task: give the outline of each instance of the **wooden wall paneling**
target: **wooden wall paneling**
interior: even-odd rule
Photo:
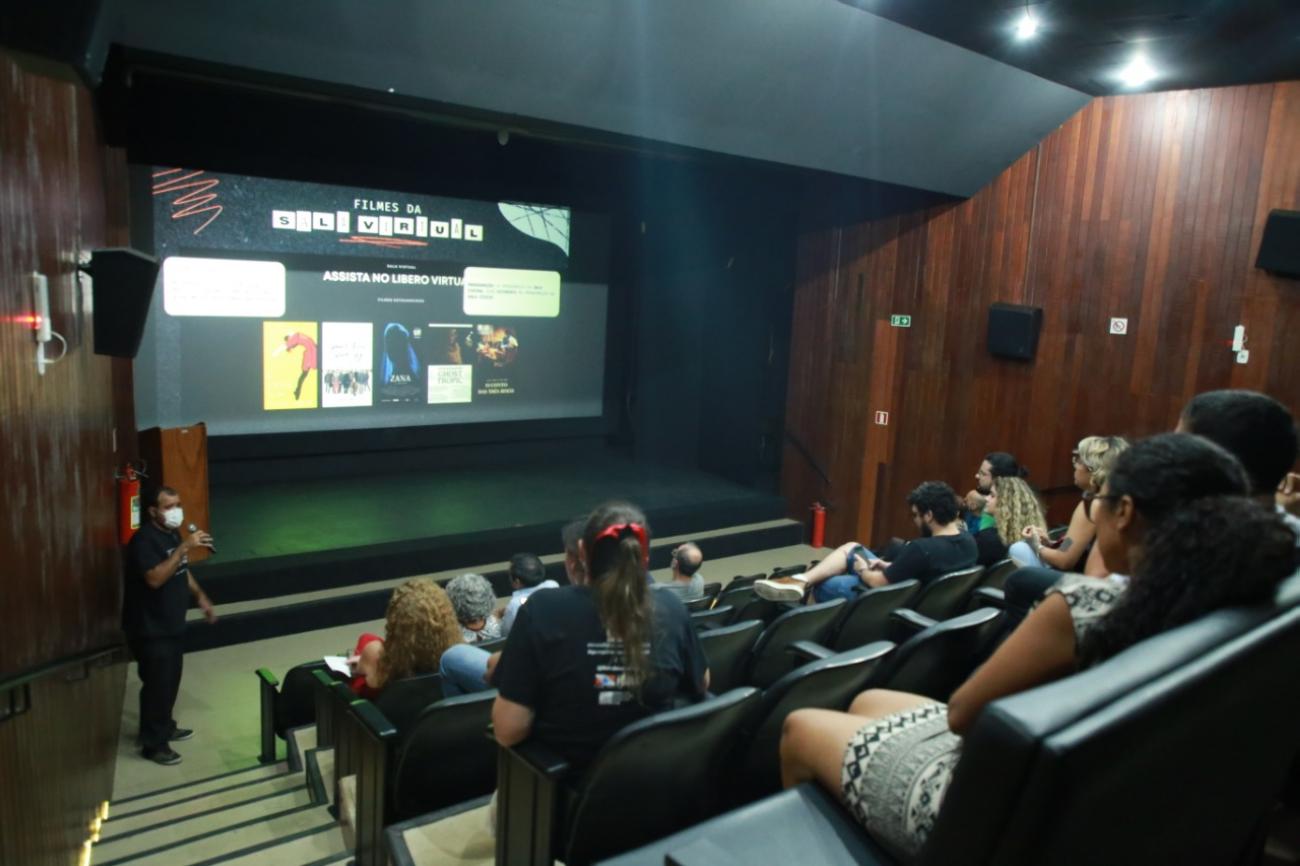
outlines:
[[[1300,411],[1300,286],[1253,268],[1263,224],[1270,208],[1300,208],[1300,81],[1277,84],[1096,99],[978,194],[959,204],[837,229],[856,256],[847,266],[864,269],[877,321],[896,311],[913,314],[913,329],[900,338],[895,446],[877,474],[862,466],[860,516],[874,527],[873,538],[910,533],[905,509],[892,508],[918,481],[943,477],[964,493],[983,452],[1008,449],[1019,456],[1046,495],[1053,520],[1063,520],[1077,502],[1068,455],[1079,438],[1092,434],[1144,435],[1172,428],[1185,401],[1198,391],[1233,386],[1262,388]],[[1028,302],[1045,308],[1037,360],[1027,365],[990,358],[983,343],[987,307],[993,301]],[[818,263],[801,255],[798,305],[807,311],[827,297],[818,294]],[[1229,347],[1234,324],[1246,324],[1250,363],[1238,365]],[[826,402],[837,407],[861,395],[835,381]],[[1111,316],[1129,318],[1126,337],[1107,333]],[[843,541],[857,527],[835,523],[830,542]],[[793,353],[818,334],[805,328],[796,332]],[[879,371],[868,386],[873,395],[884,388]],[[870,434],[858,447],[876,454]],[[873,477],[884,490],[866,490]]]
[[[100,803],[111,798],[120,713],[124,696],[127,665],[119,663],[104,667],[91,667],[86,676],[57,674],[31,683],[31,710],[0,724],[0,777],[6,781],[0,790],[0,863],[26,866],[63,865],[75,862]]]
[[[6,564],[0,618],[6,637],[0,645],[0,676],[115,641],[119,633],[120,564],[116,542],[112,444],[114,424],[131,417],[131,409],[113,404],[113,360],[91,354],[91,327],[74,268],[79,250],[123,243],[124,216],[109,217],[110,208],[125,207],[125,201],[105,201],[104,164],[116,158],[99,144],[88,91],[24,72],[6,55],[0,55],[0,440],[9,491],[5,520],[0,526],[0,556]],[[49,277],[52,325],[69,341],[68,356],[37,376],[31,330],[16,319],[32,311],[27,274],[39,270]],[[135,430],[118,430],[118,442],[133,440]]]
[[[0,629],[0,680],[120,641],[120,572],[113,476],[114,465],[131,454],[135,435],[128,363],[94,355],[90,309],[74,269],[80,250],[122,245],[127,242],[122,156],[101,145],[89,93],[78,85],[29,73],[0,51],[0,453],[6,473],[5,517],[0,523]],[[111,796],[126,667],[119,664],[67,680],[67,670],[30,682],[30,709],[0,723],[0,862],[19,864],[74,863],[96,807]],[[66,356],[37,376],[31,328],[20,319],[33,311],[26,275],[35,270],[49,277],[51,324],[69,342]]]

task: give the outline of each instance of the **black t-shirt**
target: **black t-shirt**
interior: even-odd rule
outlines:
[[[643,686],[639,698],[624,686],[621,641],[609,641],[590,587],[568,586],[533,594],[519,612],[495,672],[494,682],[502,697],[535,710],[532,735],[581,770],[612,735],[624,726],[654,712],[670,708],[678,698],[699,699],[707,664],[685,607],[675,593],[648,591],[654,606],[651,660],[655,673]]]
[[[179,533],[158,528],[154,523],[143,523],[127,545],[125,559],[125,582],[123,616],[123,628],[129,637],[174,637],[183,633],[189,600],[188,581],[188,558],[184,557],[175,573],[159,587],[151,589],[145,580],[145,573],[169,558],[182,541]]]
[[[968,532],[960,532],[955,535],[932,536],[916,539],[907,544],[883,574],[891,584],[914,579],[925,583],[946,573],[970,567],[976,563],[978,554],[976,542]]]
[[[996,527],[990,527],[979,531],[973,535],[978,551],[977,563],[981,565],[988,566],[1007,558],[1009,554],[1008,547],[1002,540]]]

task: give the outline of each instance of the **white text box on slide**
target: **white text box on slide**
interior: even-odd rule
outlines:
[[[463,285],[463,312],[467,315],[485,317],[509,316],[528,317],[557,317],[560,309],[560,273],[552,271],[475,267],[469,267],[464,270]]]
[[[279,318],[285,314],[286,269],[281,262],[186,257],[175,256],[165,258],[162,269],[165,312],[172,316]]]

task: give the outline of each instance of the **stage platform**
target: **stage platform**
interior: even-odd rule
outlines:
[[[802,543],[803,525],[787,520],[784,499],[707,474],[640,463],[607,452],[531,465],[414,471],[400,475],[216,486],[211,491],[212,532],[219,554],[196,566],[193,571],[218,606],[254,602],[210,627],[191,623],[185,639],[189,651],[380,617],[390,590],[369,586],[408,576],[498,565],[486,573],[501,597],[510,594],[502,565],[514,553],[527,550],[547,559],[548,576],[563,580],[561,527],[607,498],[626,498],[645,509],[657,542],[652,546],[651,569],[666,567],[672,545],[665,540],[707,533],[712,559]]]

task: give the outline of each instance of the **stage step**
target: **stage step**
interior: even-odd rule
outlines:
[[[287,866],[294,864],[306,864],[310,866],[342,866],[352,861],[352,855],[345,846],[342,831],[323,808],[319,808],[314,817],[322,823],[315,828],[287,835],[272,843],[243,850],[204,866]]]
[[[317,866],[345,863],[350,858],[341,830],[326,806],[314,793],[307,773],[293,771],[284,762],[250,767],[112,802],[93,852],[97,866],[212,866],[218,863],[263,864],[311,864]],[[332,773],[332,751],[316,749],[315,728],[299,729],[298,740],[307,750],[309,768],[317,772],[317,753],[327,757],[326,770]]]
[[[186,783],[165,787],[157,790],[111,801],[109,819],[104,824],[105,829],[134,814],[146,812],[184,800],[189,801],[219,792],[245,789],[250,786],[259,786],[277,779],[293,779],[297,774],[290,773],[286,761],[273,764],[258,765]]]

